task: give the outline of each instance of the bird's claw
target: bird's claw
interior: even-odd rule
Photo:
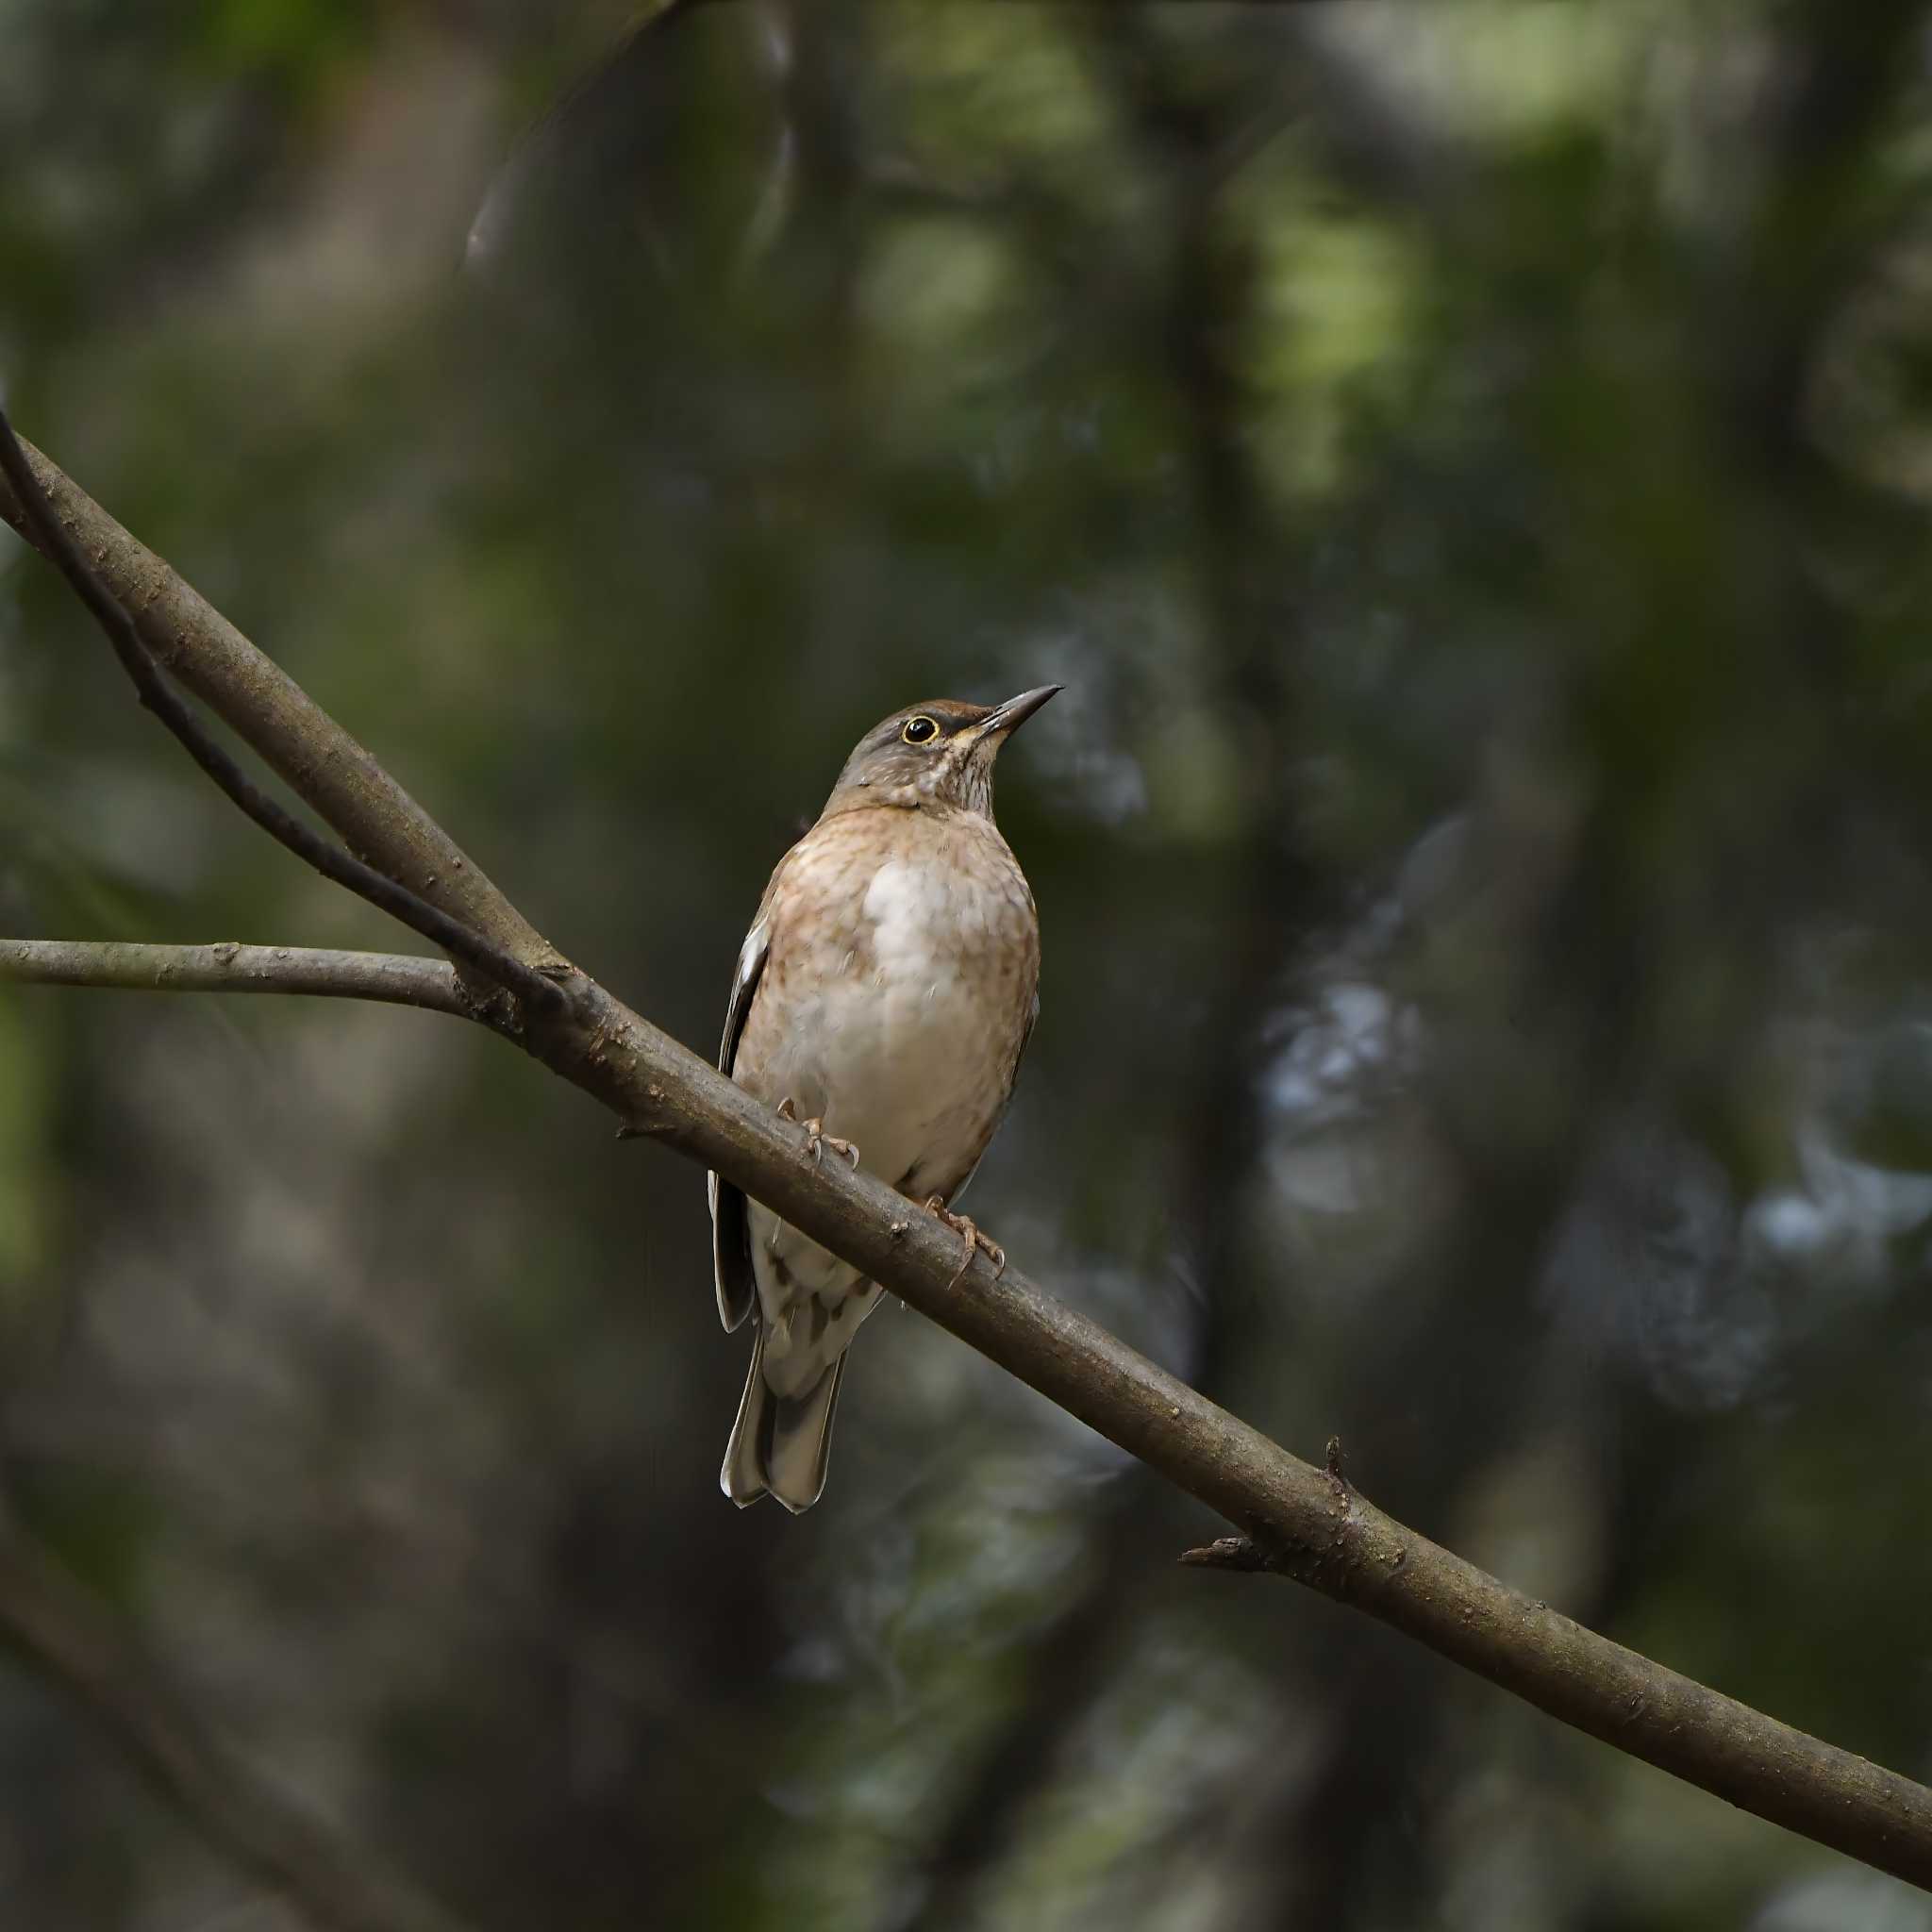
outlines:
[[[804,1122],[808,1136],[808,1148],[816,1161],[822,1158],[822,1149],[828,1147],[837,1155],[843,1156],[854,1170],[859,1166],[859,1154],[856,1145],[850,1141],[823,1132],[823,1122],[815,1120]]]
[[[812,1117],[799,1122],[792,1100],[788,1097],[781,1100],[775,1110],[781,1118],[803,1126],[807,1136],[806,1150],[816,1163],[822,1161],[824,1149],[828,1147],[836,1154],[845,1157],[856,1171],[859,1163],[858,1151],[854,1143],[840,1137],[825,1133],[822,1117]]]
[[[948,1285],[949,1289],[957,1286],[972,1264],[975,1252],[984,1252],[993,1264],[996,1279],[1004,1271],[1008,1261],[1004,1249],[981,1231],[971,1218],[949,1210],[942,1196],[934,1194],[924,1203],[927,1211],[961,1236],[964,1243],[964,1253],[959,1266]]]

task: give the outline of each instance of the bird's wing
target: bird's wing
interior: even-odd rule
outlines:
[[[727,1333],[739,1327],[752,1310],[758,1296],[751,1250],[747,1202],[742,1192],[712,1173],[708,1176],[714,1234],[714,1278],[720,1318]],[[727,1075],[732,1074],[739,1042],[769,956],[771,921],[768,912],[770,891],[741,950],[724,1024],[718,1065]]]

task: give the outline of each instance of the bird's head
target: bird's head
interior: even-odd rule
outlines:
[[[992,770],[1000,749],[1011,734],[1063,687],[1049,685],[1026,691],[991,708],[947,699],[928,701],[891,714],[861,737],[841,772],[826,809],[851,809],[874,803],[912,807],[933,802],[992,816]]]

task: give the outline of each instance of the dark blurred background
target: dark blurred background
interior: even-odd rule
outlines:
[[[1030,1271],[1305,1456],[1339,1432],[1366,1494],[1536,1596],[1787,1720],[1924,1779],[1932,1751],[1932,147],[1924,8],[1737,1],[1377,0],[1345,7],[717,3],[648,24],[611,0],[6,0],[0,7],[0,380],[21,426],[370,743],[557,943],[678,1037],[708,1052],[758,892],[864,725],[908,701],[1068,685],[1002,764],[1001,816],[1042,908],[1044,1003],[1012,1116],[970,1204]],[[1924,1932],[1915,1896],[1570,1733],[1371,1624],[1281,1584],[1175,1569],[1216,1524],[924,1321],[888,1306],[857,1347],[825,1502],[807,1519],[729,1509],[715,1487],[743,1352],[716,1326],[701,1182],[494,1041],[434,1017],[351,1005],[0,990],[0,1474],[12,1507],[262,1771],[486,1932],[528,1928],[1663,1928]],[[402,944],[242,823],[147,719],[53,574],[8,538],[0,548],[0,929],[29,936]],[[303,1923],[216,1857],[27,1662],[0,1668],[0,1895],[8,1927],[268,1932]]]

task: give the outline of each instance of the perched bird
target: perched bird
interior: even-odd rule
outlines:
[[[812,1150],[848,1157],[960,1230],[967,1261],[975,1243],[1004,1261],[970,1221],[950,1211],[1000,1124],[1038,1008],[1039,927],[1028,882],[992,820],[992,767],[1006,740],[1061,688],[1046,685],[991,708],[939,699],[892,714],[859,739],[816,824],[777,863],[740,955],[718,1063],[744,1089],[807,1126]],[[709,1176],[718,1310],[727,1332],[755,1318],[750,1371],[720,1476],[724,1492],[741,1507],[769,1492],[795,1514],[823,1493],[834,1408],[847,1347],[881,1293],[875,1285],[715,1174]]]

